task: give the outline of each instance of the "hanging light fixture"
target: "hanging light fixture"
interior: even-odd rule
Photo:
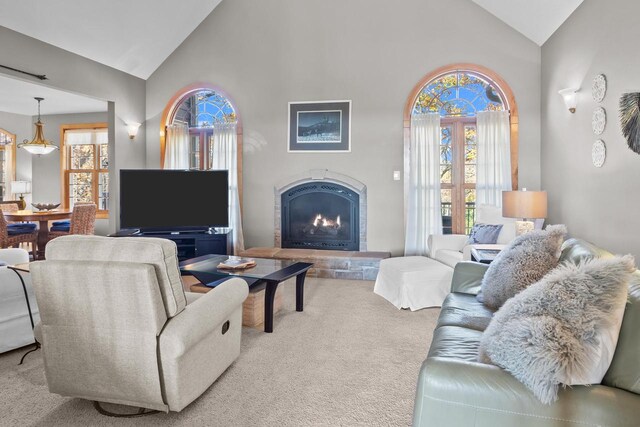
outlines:
[[[51,142],[46,140],[43,133],[43,125],[40,119],[40,102],[45,98],[38,97],[33,98],[38,102],[38,119],[35,124],[36,130],[33,140],[29,143],[27,139],[17,146],[24,149],[30,153],[38,155],[48,154],[59,148]]]

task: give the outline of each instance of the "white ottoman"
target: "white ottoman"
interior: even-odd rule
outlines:
[[[450,292],[451,282],[453,274],[453,268],[427,257],[417,256],[381,259],[379,270],[374,288],[375,293],[385,298],[398,308],[408,308],[413,311],[429,307],[440,307],[445,298]]]

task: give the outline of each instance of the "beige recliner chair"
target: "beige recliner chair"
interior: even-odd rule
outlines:
[[[181,282],[175,243],[168,240],[152,238],[111,238],[95,236],[69,236],[54,239],[46,246],[46,260],[31,264],[32,279],[41,316],[41,324],[36,327],[36,335],[42,344],[46,377],[49,390],[60,395],[163,411],[180,411],[205,391],[240,355],[242,304],[248,294],[248,285],[242,279],[230,279],[206,294],[185,293]]]

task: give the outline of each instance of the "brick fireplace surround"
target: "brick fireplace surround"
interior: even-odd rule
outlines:
[[[314,263],[314,267],[307,274],[312,277],[364,280],[375,280],[381,259],[390,257],[390,252],[366,252],[367,242],[367,197],[366,186],[361,182],[351,177],[324,169],[316,169],[296,175],[285,180],[275,186],[274,247],[258,247],[245,250],[239,255],[249,257],[283,259]],[[281,197],[284,192],[296,186],[308,182],[318,182],[339,184],[359,194],[359,241],[360,251],[348,251],[305,249],[295,249],[281,248]]]

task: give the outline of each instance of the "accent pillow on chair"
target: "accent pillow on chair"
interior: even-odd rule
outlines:
[[[473,225],[473,226],[469,236],[468,244],[496,244],[497,241],[503,226],[502,224],[487,224],[477,223]]]
[[[574,385],[599,384],[609,368],[615,352],[628,294],[628,286],[635,268],[634,258],[629,255],[622,257],[590,259],[579,264],[565,263],[508,301],[494,316],[481,339],[479,357],[482,362],[492,363],[505,369],[532,391],[542,403],[549,404],[556,401],[559,385]]]
[[[564,225],[549,226],[544,230],[535,230],[518,237],[498,255],[490,265],[482,280],[481,289],[478,299],[487,306],[495,310],[499,309],[506,301],[540,279],[551,270],[557,266],[562,243],[567,230]]]

